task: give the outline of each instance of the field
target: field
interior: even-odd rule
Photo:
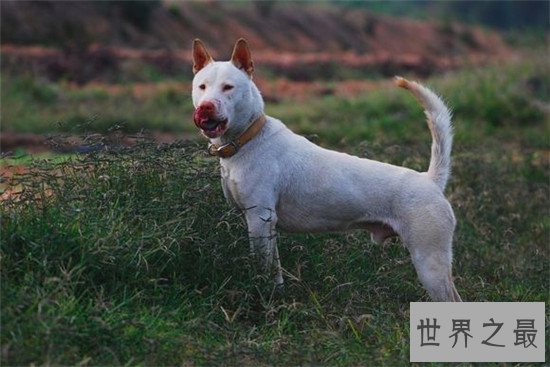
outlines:
[[[114,149],[64,157],[52,156],[30,160],[14,157],[2,161],[5,176],[19,168],[19,173],[3,183],[1,260],[2,308],[1,352],[3,364],[154,365],[246,364],[400,365],[408,363],[408,302],[426,300],[406,250],[399,242],[376,246],[365,232],[318,235],[281,235],[278,241],[287,284],[283,295],[274,294],[269,279],[259,275],[247,251],[246,231],[241,216],[225,203],[220,188],[217,160],[205,156],[203,140],[157,144],[144,135],[132,146],[114,145]],[[456,138],[453,156],[453,174],[447,193],[457,216],[454,271],[457,288],[466,301],[548,301],[549,213],[548,71],[544,53],[533,52],[527,57],[498,66],[471,67],[425,81],[443,95],[453,108]],[[313,136],[322,145],[423,171],[428,165],[430,137],[421,109],[408,94],[381,80],[367,91],[351,97],[314,95],[300,101],[282,100],[268,104],[267,113],[285,120],[296,132]],[[137,102],[132,88],[113,95],[103,88],[71,90],[65,83],[42,82],[19,76],[2,78],[3,116],[11,114],[33,126],[31,131],[63,131],[90,137],[86,132],[94,129],[113,133],[112,125],[118,123],[117,111],[124,110],[124,126],[113,129],[137,132],[137,126],[153,129],[160,127],[184,137],[197,137],[190,121],[191,106],[188,92],[172,88],[154,90]],[[68,125],[49,127],[43,121],[54,121],[60,115]],[[81,119],[101,110],[101,115],[88,124]],[[12,130],[27,131],[23,125]]]
[[[428,168],[431,139],[421,107],[410,94],[394,86],[390,78],[396,74],[421,81],[442,95],[454,112],[453,174],[446,191],[458,221],[454,242],[454,274],[456,286],[464,301],[549,301],[550,178],[548,29],[505,36],[491,29],[459,24],[427,12],[432,6],[464,14],[491,15],[496,8],[502,16],[490,20],[546,24],[544,2],[530,4],[479,2],[428,2],[388,3],[392,14],[417,13],[435,21],[379,16],[362,8],[362,2],[302,4],[267,2],[39,2],[2,2],[0,162],[0,363],[4,365],[385,365],[409,365],[409,302],[429,301],[416,276],[407,249],[398,241],[375,244],[366,232],[279,235],[278,242],[285,279],[285,291],[275,293],[270,277],[260,272],[248,250],[247,231],[242,216],[225,202],[220,185],[219,162],[206,154],[206,143],[192,124],[190,44],[199,34],[217,59],[225,59],[235,39],[245,34],[251,43],[256,69],[255,79],[266,101],[266,113],[284,121],[291,129],[326,147],[422,171]],[[550,312],[546,312],[546,356],[549,352]],[[384,7],[383,2],[364,3],[372,7]]]

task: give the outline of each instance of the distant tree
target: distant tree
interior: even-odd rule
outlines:
[[[148,30],[150,23],[150,19],[152,14],[155,9],[161,6],[161,1],[157,0],[114,0],[116,1],[100,2],[96,3],[101,7],[107,7],[110,11],[115,10],[120,11],[121,16],[127,20],[140,30]]]
[[[447,8],[445,12],[457,14],[461,19],[471,22],[481,23],[495,28],[504,29],[533,28],[548,29],[549,23],[549,12],[550,10],[548,1],[536,1],[532,0],[516,1],[466,1],[462,0],[458,1],[443,2],[438,5]]]
[[[426,19],[440,18],[446,21],[454,21],[476,23],[503,30],[514,29],[539,29],[548,30],[550,26],[549,20],[550,12],[550,1],[546,0],[481,0],[471,1],[467,0],[439,1],[414,0],[406,1],[401,0],[395,1],[357,1],[326,0],[331,4],[351,8],[362,8],[375,12],[398,16],[414,17]]]

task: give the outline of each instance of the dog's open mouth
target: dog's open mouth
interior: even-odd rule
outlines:
[[[195,110],[193,116],[193,120],[196,126],[201,130],[202,134],[209,138],[216,138],[220,136],[225,132],[228,120],[222,117],[221,118],[212,113],[212,109],[207,107],[200,107]]]
[[[208,119],[207,121],[201,122],[198,126],[203,134],[209,138],[216,138],[220,136],[225,132],[227,124],[227,119],[217,120],[212,119]]]

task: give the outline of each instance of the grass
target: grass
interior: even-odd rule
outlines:
[[[0,113],[3,130],[19,132],[50,133],[59,131],[76,133],[93,132],[105,132],[115,126],[126,132],[136,132],[144,129],[186,133],[196,135],[196,129],[191,120],[193,108],[189,91],[179,89],[173,84],[142,95],[127,88],[117,93],[112,93],[105,87],[93,86],[80,89],[73,88],[67,83],[53,83],[23,75],[15,76],[3,75],[1,86],[3,107]],[[516,129],[538,130],[544,117],[544,108],[540,107],[547,99],[549,93],[548,70],[545,51],[529,55],[530,61],[518,61],[497,67],[473,68],[429,80],[429,84],[449,100],[457,117],[455,121],[457,137],[462,140],[482,139],[495,134],[516,134]],[[424,136],[429,141],[424,124],[420,123],[423,115],[415,100],[396,88],[382,88],[354,98],[331,96],[312,98],[307,102],[308,109],[301,103],[284,99],[279,103],[267,103],[267,113],[283,120],[299,133],[320,135],[322,142],[332,146],[343,147],[366,140],[378,140],[387,136],[406,143],[418,136]],[[544,146],[546,137],[540,134],[524,133],[527,138],[539,139],[538,146]],[[402,121],[413,121],[407,125]]]
[[[128,132],[136,132],[145,128],[164,131],[191,131],[189,120],[193,110],[190,100],[190,95],[178,92],[173,88],[162,90],[151,98],[140,98],[129,92],[118,94],[110,94],[105,89],[94,87],[76,90],[63,83],[51,83],[33,79],[27,76],[4,76],[1,82],[3,107],[1,115],[4,130],[39,133],[64,132],[79,133],[93,131],[106,132],[114,126],[119,126]]]
[[[316,235],[280,235],[279,246],[286,275],[286,289],[282,295],[274,295],[270,280],[260,274],[250,258],[243,219],[222,198],[217,161],[205,156],[203,143],[181,142],[163,146],[145,140],[139,146],[77,156],[64,161],[27,163],[27,172],[12,179],[26,191],[0,203],[2,230],[0,251],[2,296],[1,359],[5,365],[43,364],[123,365],[229,364],[262,365],[402,365],[408,363],[408,302],[428,300],[415,275],[407,250],[398,244],[375,245],[364,232]],[[453,154],[453,175],[447,193],[457,216],[454,271],[458,290],[467,301],[548,301],[549,171],[547,118],[533,101],[548,100],[546,78],[541,88],[531,90],[525,82],[543,74],[542,63],[529,63],[472,71],[428,81],[450,101],[455,110],[456,142]],[[425,171],[427,166],[430,140],[419,105],[404,92],[391,89],[348,100],[331,97],[310,101],[306,107],[288,102],[269,106],[268,113],[281,117],[300,132],[318,134],[322,142],[364,156]],[[90,97],[107,114],[112,100]],[[56,106],[66,99],[65,92],[54,90]],[[46,94],[43,111],[45,117],[53,110]],[[159,105],[155,100],[143,116],[145,121]]]

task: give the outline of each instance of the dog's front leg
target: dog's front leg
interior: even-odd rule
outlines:
[[[275,283],[278,288],[282,287],[283,283],[282,271],[276,241],[276,228],[277,218],[274,208],[256,206],[251,208],[246,209],[245,214],[248,228],[250,243],[250,251],[257,256],[263,271],[268,272],[275,271]]]

